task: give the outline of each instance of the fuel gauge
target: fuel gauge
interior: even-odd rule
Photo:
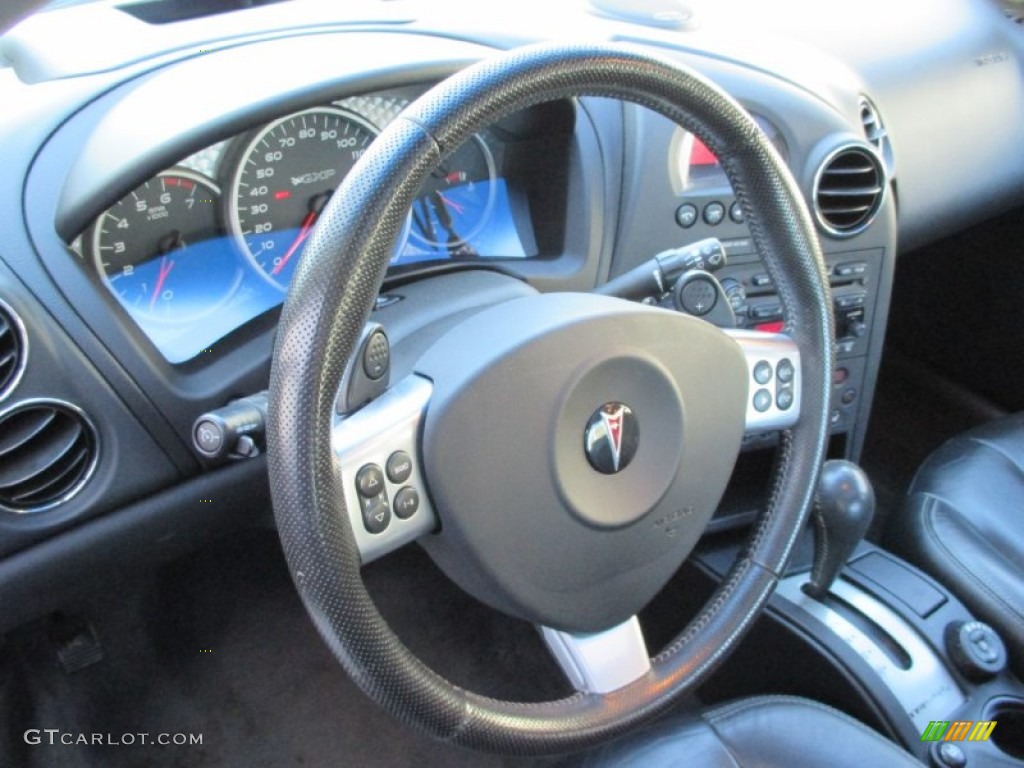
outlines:
[[[444,255],[471,258],[477,255],[473,243],[474,239],[487,225],[494,210],[496,194],[494,158],[483,138],[476,134],[435,170],[425,183],[412,208],[409,238],[412,245],[441,251]]]

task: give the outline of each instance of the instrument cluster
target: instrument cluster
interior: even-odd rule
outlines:
[[[196,153],[149,179],[103,212],[72,246],[168,362],[179,363],[190,360],[245,323],[281,303],[308,237],[330,197],[379,132],[408,104],[408,98],[385,95],[361,96],[295,112]],[[392,259],[392,268],[426,262],[499,258],[524,259],[538,254],[523,186],[505,178],[507,143],[492,130],[475,136],[433,172],[414,203]]]

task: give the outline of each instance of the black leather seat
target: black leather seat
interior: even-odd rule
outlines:
[[[1024,413],[986,423],[947,442],[925,461],[911,485],[904,513],[894,527],[895,545],[910,559],[950,589],[981,619],[995,627],[1005,641],[1013,668],[1024,676]]]
[[[923,766],[916,759],[861,723],[829,707],[806,699],[778,696],[769,696],[739,700],[684,719],[670,718],[638,733],[616,741],[573,762],[583,768],[677,768],[682,765],[697,768],[804,768],[845,768]]]

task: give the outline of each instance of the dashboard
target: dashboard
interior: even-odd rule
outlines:
[[[838,326],[831,455],[856,458],[863,444],[886,327],[897,254],[1024,202],[1024,33],[997,6],[982,0],[882,4],[840,24],[796,2],[709,5],[695,28],[673,28],[653,19],[616,17],[582,3],[551,4],[542,14],[497,4],[485,16],[471,3],[397,1],[359,4],[281,3],[193,17],[145,18],[144,4],[93,3],[36,14],[0,38],[0,148],[0,452],[31,432],[54,473],[44,494],[27,503],[5,484],[11,453],[0,470],[0,597],[12,623],[43,608],[30,604],[53,562],[114,567],[192,547],[206,535],[266,518],[265,466],[259,451],[226,466],[208,462],[193,446],[196,417],[267,388],[278,311],[323,210],[337,200],[348,169],[403,108],[441,79],[500,49],[573,35],[646,48],[690,67],[721,86],[751,114],[789,168],[816,226],[832,283]],[[373,318],[387,328],[400,374],[450,326],[522,292],[591,291],[667,249],[716,237],[729,259],[717,275],[738,327],[777,331],[786,323],[745,212],[715,156],[698,138],[648,109],[596,95],[544,104],[503,118],[450,154],[420,191],[405,220]],[[748,520],[777,435],[752,437],[736,474],[742,481],[721,522]],[[76,464],[63,463],[73,435]]]
[[[179,364],[207,352],[220,340],[281,303],[306,242],[329,199],[373,140],[419,92],[405,88],[356,96],[292,112],[195,152],[146,180],[100,214],[70,246],[85,270],[111,295],[168,363]],[[572,112],[566,107],[512,117],[471,138],[432,173],[408,215],[407,223],[393,248],[392,273],[398,276],[417,266],[554,256],[558,248],[566,159],[549,140],[571,133]],[[530,122],[550,118],[542,130],[523,133]],[[546,216],[536,228],[533,216]]]

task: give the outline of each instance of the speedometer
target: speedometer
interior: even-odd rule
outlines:
[[[331,106],[306,110],[275,121],[257,132],[245,146],[232,180],[228,206],[229,220],[235,238],[244,253],[265,280],[282,291],[286,289],[305,242],[325,204],[344,177],[378,133],[372,126],[349,112]]]

